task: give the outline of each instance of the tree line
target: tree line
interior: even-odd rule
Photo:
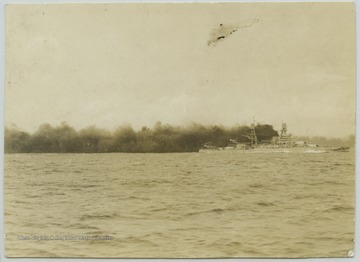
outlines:
[[[78,131],[64,122],[57,126],[46,124],[41,125],[38,130],[31,134],[16,128],[5,128],[5,153],[97,153],[116,152],[139,153],[191,152],[197,152],[206,142],[212,142],[214,146],[224,147],[229,143],[229,139],[235,139],[240,142],[249,142],[249,138],[245,136],[250,134],[250,127],[243,125],[239,125],[231,127],[226,127],[219,125],[209,125],[207,126],[195,123],[188,126],[174,126],[157,122],[151,129],[145,126],[136,132],[130,125],[124,125],[111,132],[112,131],[91,126]],[[271,125],[263,124],[259,124],[254,127],[259,141],[264,140],[268,140],[278,135]]]

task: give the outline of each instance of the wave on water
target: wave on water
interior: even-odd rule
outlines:
[[[289,150],[276,152],[264,149],[253,154],[222,153],[210,154],[185,153],[181,154],[90,154],[80,158],[75,154],[61,154],[51,155],[52,167],[47,166],[49,155],[7,155],[4,184],[5,202],[5,248],[7,255],[45,257],[62,256],[142,258],[241,257],[282,257],[345,256],[353,246],[354,226],[355,173],[354,169],[355,161],[354,153],[331,153],[315,150]],[[15,235],[23,233],[36,231],[44,235],[59,232],[75,235],[100,235],[109,234],[115,238],[111,241],[68,241],[18,242]]]
[[[308,151],[304,151],[304,153],[309,154],[316,154],[329,153],[329,151],[323,150],[306,150]]]
[[[342,212],[350,211],[352,212],[354,211],[354,207],[350,206],[336,206],[334,207],[328,208],[323,211],[326,212],[337,211]]]
[[[81,221],[92,220],[100,220],[105,219],[114,218],[118,216],[117,213],[113,212],[114,213],[105,214],[99,213],[101,214],[89,214],[81,216],[79,220]]]

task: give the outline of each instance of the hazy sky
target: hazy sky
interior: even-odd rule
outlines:
[[[194,122],[225,125],[250,124],[254,116],[257,122],[271,124],[278,130],[283,122],[287,122],[289,131],[295,135],[324,135],[332,137],[340,137],[355,133],[355,22],[354,3],[256,3],[213,4],[75,4],[47,5],[8,5],[6,9],[6,70],[5,125],[15,125],[33,133],[41,123],[60,124],[63,120],[78,129],[91,125],[112,129],[127,122],[137,129],[145,125],[152,127],[156,121],[177,125]],[[213,44],[208,44],[216,31],[223,28],[239,28],[235,32]]]

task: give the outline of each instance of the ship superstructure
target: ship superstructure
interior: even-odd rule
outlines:
[[[316,144],[308,143],[304,141],[293,141],[291,135],[292,134],[288,134],[287,124],[282,122],[282,128],[279,136],[275,136],[270,140],[263,140],[259,142],[256,133],[255,126],[254,122],[250,127],[250,134],[241,136],[248,138],[248,142],[244,142],[240,143],[235,139],[230,139],[228,146],[224,147],[219,147],[213,146],[211,142],[205,144],[198,152],[224,150],[226,151],[231,150],[242,151],[265,152],[302,152],[306,150],[321,152],[337,151],[340,152],[348,152],[350,147],[342,147],[328,148],[320,147]]]
[[[286,123],[282,123],[282,128],[280,132],[280,136],[278,137],[273,137],[272,141],[272,145],[278,147],[286,147],[284,148],[294,147],[299,145],[292,141],[291,136],[291,135],[287,133],[287,125]],[[306,145],[306,143],[303,144]]]

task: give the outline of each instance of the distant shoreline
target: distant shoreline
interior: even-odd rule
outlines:
[[[206,143],[210,142],[214,145],[220,147],[225,147],[229,143],[229,139],[234,139],[241,143],[249,143],[248,135],[250,131],[250,127],[243,125],[238,125],[231,127],[224,127],[220,125],[204,125],[195,123],[186,127],[169,125],[158,122],[152,128],[144,127],[136,131],[129,125],[121,126],[113,132],[93,126],[77,131],[67,123],[63,123],[55,127],[48,124],[44,124],[39,127],[37,131],[31,134],[16,128],[5,128],[5,153],[114,153],[175,153],[198,152],[201,147]],[[294,137],[294,138],[315,143],[320,145],[337,146],[348,146],[353,147],[355,143],[355,136],[350,136],[346,139],[328,139],[324,137]],[[268,140],[275,136],[279,135],[272,125],[266,124],[256,124],[255,129],[259,142]]]

